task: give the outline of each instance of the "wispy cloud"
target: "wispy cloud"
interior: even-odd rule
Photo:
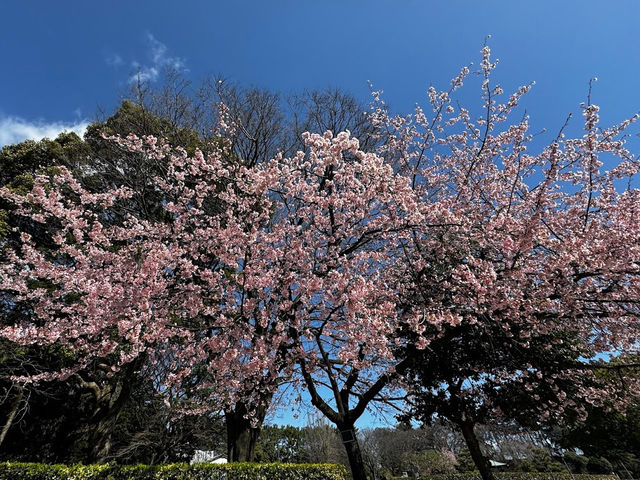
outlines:
[[[117,68],[123,65],[124,61],[120,55],[116,53],[112,53],[107,55],[106,54],[105,61],[108,65],[112,67]]]
[[[89,123],[87,120],[80,120],[75,123],[59,122],[31,121],[19,117],[11,116],[0,117],[0,147],[11,144],[17,143],[28,139],[37,140],[44,138],[54,138],[64,131],[73,131],[82,137]]]
[[[137,71],[135,74],[130,77],[129,81],[133,83],[139,80],[143,82],[152,82],[158,79],[159,75],[163,68],[169,68],[180,71],[187,71],[184,59],[178,57],[170,56],[166,45],[155,38],[151,33],[147,33],[146,38],[149,48],[149,55],[151,60],[151,64],[145,64],[135,61],[132,64]]]

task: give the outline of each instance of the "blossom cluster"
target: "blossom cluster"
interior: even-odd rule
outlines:
[[[605,130],[598,126],[598,107],[584,106],[585,132],[581,139],[559,136],[538,154],[531,154],[528,117],[510,125],[506,120],[532,86],[523,86],[501,103],[502,88],[489,83],[495,65],[485,47],[480,71],[486,114],[475,120],[451,99],[470,73],[465,67],[445,93],[429,89],[432,117],[419,108],[412,116],[391,116],[379,98],[370,119],[381,133],[378,151],[363,151],[349,132],[305,133],[306,150],[285,159],[281,156],[249,168],[236,163],[223,141],[206,156],[197,150],[192,156],[153,137],[114,138],[121,148],[166,163],[166,174],[155,181],[166,215],[161,219],[142,218],[126,210],[131,191],[121,188],[97,194],[89,191],[63,167],[57,175],[37,175],[32,191],[26,197],[2,188],[0,196],[15,207],[12,214],[27,218],[47,234],[46,247],[25,230],[16,249],[7,247],[0,266],[0,291],[31,314],[23,322],[0,327],[0,337],[21,344],[64,344],[76,357],[74,367],[17,379],[35,381],[65,378],[98,360],[108,359],[113,371],[143,355],[166,366],[165,384],[169,389],[198,372],[201,389],[222,406],[271,394],[281,382],[302,368],[307,378],[325,376],[329,384],[373,383],[395,372],[399,352],[408,342],[424,350],[453,327],[501,328],[500,338],[528,352],[534,338],[571,339],[575,363],[557,376],[581,381],[591,370],[579,366],[576,360],[637,353],[639,324],[640,191],[630,186],[640,164],[626,148],[624,133],[637,117]],[[542,410],[560,413],[577,404],[550,378],[540,378],[541,371],[523,361],[514,365],[474,365],[466,374],[471,383],[503,385],[515,381],[534,391],[548,380],[555,395]],[[607,388],[591,382],[579,391],[583,398],[597,399]]]

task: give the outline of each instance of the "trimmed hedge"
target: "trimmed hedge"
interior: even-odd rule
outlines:
[[[553,472],[543,473],[521,472],[493,472],[495,476],[498,480],[619,480],[616,476],[612,475],[578,474],[571,474],[567,472]],[[471,472],[467,473],[441,474],[431,475],[425,478],[429,480],[481,480],[481,475],[477,472]]]
[[[132,466],[111,464],[101,465],[54,465],[34,463],[19,463],[5,462],[0,464],[0,480],[308,480],[346,480],[350,477],[343,465],[323,464],[295,464],[273,463],[264,464],[248,463],[216,464],[198,464],[194,465],[176,464],[155,466],[141,465]]]

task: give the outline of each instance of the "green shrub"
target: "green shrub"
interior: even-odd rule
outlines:
[[[467,473],[477,471],[475,464],[468,449],[464,449],[456,456],[457,464],[456,468],[459,473]]]
[[[510,462],[508,468],[509,471],[514,472],[537,472],[536,467],[532,461],[525,459],[518,459]]]
[[[611,463],[606,459],[602,457],[590,457],[587,464],[587,469],[589,473],[600,474],[605,474],[613,472],[613,467]]]
[[[76,465],[70,466],[27,463],[0,463],[0,480],[346,480],[349,474],[342,465],[322,464],[280,464],[276,463],[262,464],[240,463],[218,465],[210,464],[200,464],[196,465],[176,464],[157,466],[138,465],[134,466],[124,466],[111,464],[101,465]]]
[[[579,475],[573,475],[566,472],[560,473],[556,472],[540,473],[518,472],[494,472],[495,477],[499,480],[618,480],[617,476],[609,475],[591,475],[587,474]],[[479,472],[472,472],[474,473],[433,475],[426,477],[430,480],[481,480]]]
[[[567,452],[564,456],[564,460],[567,465],[570,469],[572,473],[587,473],[587,466],[589,459],[583,455],[579,455],[573,452]]]
[[[579,472],[570,467],[564,465],[553,457],[546,451],[541,449],[535,449],[531,458],[525,459],[518,459],[510,461],[506,470],[510,472],[533,473],[550,473],[554,472],[561,473],[565,473],[569,470],[574,473],[586,473],[586,470]]]
[[[616,468],[616,472],[621,478],[628,479],[640,478],[640,459],[635,454],[628,452],[619,452],[611,460],[612,465]]]

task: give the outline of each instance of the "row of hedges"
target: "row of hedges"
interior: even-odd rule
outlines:
[[[341,465],[325,464],[287,464],[279,463],[257,464],[253,463],[213,464],[199,464],[195,465],[177,464],[157,466],[138,465],[132,466],[108,464],[104,465],[54,465],[31,463],[16,463],[6,462],[0,464],[0,480],[347,480],[349,476],[346,469]],[[493,472],[498,480],[618,480],[615,476],[607,475],[573,474],[563,473]],[[428,476],[429,480],[482,480],[478,472],[442,474]]]
[[[287,464],[277,463],[259,464],[249,463],[217,464],[199,464],[195,465],[177,464],[154,466],[143,465],[131,466],[110,464],[102,465],[53,465],[33,463],[16,463],[6,462],[0,464],[0,480],[347,480],[349,476],[344,466],[329,464]]]
[[[530,473],[529,472],[493,472],[497,480],[619,480],[616,476],[612,475],[578,474],[573,474],[566,472]],[[481,475],[477,472],[470,472],[468,473],[436,474],[425,477],[431,480],[481,480]]]

